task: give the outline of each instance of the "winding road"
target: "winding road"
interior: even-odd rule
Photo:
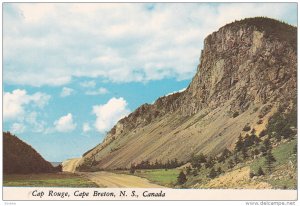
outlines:
[[[114,173],[105,171],[95,172],[77,172],[75,171],[76,167],[80,160],[80,158],[76,158],[72,159],[68,159],[62,163],[64,172],[70,172],[78,174],[84,177],[89,179],[94,182],[100,187],[119,188],[162,188],[164,187],[156,184],[150,183],[147,179],[131,175],[121,174]]]

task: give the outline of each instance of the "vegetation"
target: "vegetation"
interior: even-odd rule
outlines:
[[[96,184],[85,178],[75,174],[68,173],[45,173],[41,174],[5,174],[3,177],[3,185],[6,186],[23,186],[44,187],[98,187]]]
[[[184,184],[187,180],[185,173],[182,171],[181,171],[178,176],[177,179],[177,184],[181,185]]]
[[[176,159],[172,160],[168,160],[167,162],[163,163],[160,161],[159,163],[157,160],[153,163],[152,163],[147,160],[148,161],[143,161],[137,164],[131,164],[131,168],[135,170],[138,169],[171,169],[176,168],[184,164],[182,163],[184,162],[180,162]]]
[[[35,150],[29,145],[24,142],[14,135],[9,132],[3,132],[3,174],[21,174],[38,173],[42,173],[57,172],[61,169],[59,167],[55,168],[48,162]]]
[[[156,184],[162,185],[168,187],[173,187],[175,186],[177,182],[177,178],[180,172],[180,170],[176,169],[167,169],[169,170],[161,169],[153,169],[149,170],[136,170],[134,174],[136,176],[137,176],[148,179],[150,181]]]
[[[276,160],[272,154],[271,151],[268,151],[268,152],[265,158],[265,164],[267,169],[269,173],[271,173],[274,166],[274,162],[276,162]]]

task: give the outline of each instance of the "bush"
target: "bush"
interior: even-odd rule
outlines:
[[[262,168],[260,166],[257,172],[257,176],[263,176],[265,174]]]
[[[257,124],[262,124],[263,122],[263,120],[261,119],[257,121]]]
[[[233,113],[232,117],[234,118],[238,116],[239,116],[239,111],[238,113],[237,111]]]
[[[217,173],[214,168],[212,168],[209,173],[208,176],[208,177],[212,179],[216,177],[217,175]]]
[[[251,178],[255,176],[256,175],[252,172],[250,172],[249,177]]]
[[[267,131],[266,130],[262,130],[259,135],[259,137],[263,137],[263,136],[267,135]]]
[[[251,130],[251,128],[248,124],[244,126],[243,131],[247,132]]]
[[[186,176],[183,171],[181,171],[178,176],[177,179],[177,183],[180,185],[184,184],[187,180]]]

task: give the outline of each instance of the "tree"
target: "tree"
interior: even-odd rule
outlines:
[[[242,148],[242,151],[243,159],[247,159],[249,157],[247,152],[246,148]]]
[[[204,154],[200,153],[201,154],[197,155],[192,154],[191,160],[191,164],[193,168],[200,168],[201,166],[201,164],[206,162],[206,156]]]
[[[240,160],[237,154],[235,154],[234,157],[234,163],[236,164],[240,163]]]
[[[241,134],[238,138],[238,141],[236,142],[235,149],[237,152],[242,150],[243,146],[244,148],[244,143],[242,139]]]
[[[216,177],[217,175],[217,173],[214,168],[212,168],[209,173],[208,176],[208,177],[212,179]]]
[[[231,158],[228,162],[228,169],[232,169],[234,167],[234,163],[232,159]]]
[[[222,167],[218,167],[217,172],[218,175],[222,174],[223,172],[221,168]]]
[[[258,171],[257,172],[257,176],[261,176],[265,174],[262,168],[263,167],[259,167]]]
[[[193,169],[193,173],[192,171],[193,176],[197,176],[199,173],[198,174],[198,169],[194,168],[196,169]]]
[[[293,149],[293,154],[297,154],[297,144],[296,144]]]
[[[272,170],[274,166],[273,165],[274,162],[276,162],[276,160],[274,156],[272,155],[271,151],[268,151],[266,157],[265,156],[265,161],[266,167],[269,173],[271,173]]]
[[[190,175],[192,170],[190,166],[189,165],[186,169],[187,176],[188,175]]]
[[[267,151],[271,150],[272,148],[272,146],[269,138],[268,138],[264,140],[263,144]]]
[[[225,148],[222,153],[220,157],[219,158],[218,162],[223,162],[223,164],[226,159],[227,158],[231,155],[231,152],[226,148]]]
[[[131,164],[130,170],[130,174],[134,174],[135,172],[135,165],[133,164]]]
[[[213,158],[212,157],[208,157],[206,162],[205,165],[206,168],[210,168],[214,166],[215,163]]]
[[[177,179],[177,183],[181,185],[185,183],[187,180],[186,176],[183,171],[181,171],[178,176]]]

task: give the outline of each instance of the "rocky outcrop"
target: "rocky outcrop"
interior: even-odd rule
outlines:
[[[275,110],[278,105],[290,105],[296,97],[297,55],[297,28],[268,18],[251,18],[226,25],[204,39],[204,46],[196,74],[188,87],[185,91],[162,97],[156,100],[154,104],[144,104],[129,115],[118,122],[108,134],[103,142],[85,155],[81,163],[88,159],[93,159],[91,166],[102,168],[126,167],[133,162],[144,160],[154,161],[156,159],[164,161],[170,158],[175,158],[186,161],[191,153],[217,153],[225,147],[232,147],[244,124],[254,125],[259,118],[263,118],[260,114],[264,108],[268,108],[266,114]],[[148,146],[141,146],[141,141]],[[141,151],[143,147],[145,151]]]

